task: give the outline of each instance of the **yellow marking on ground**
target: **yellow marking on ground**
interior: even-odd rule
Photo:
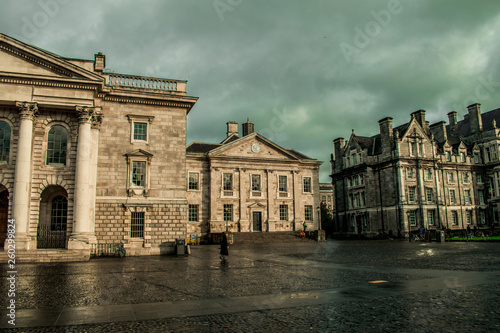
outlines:
[[[386,283],[389,281],[381,280],[378,280],[374,281],[367,281],[370,283],[375,284],[382,283]]]

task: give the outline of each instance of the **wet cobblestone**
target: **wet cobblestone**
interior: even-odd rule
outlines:
[[[204,332],[462,332],[466,331],[481,332],[500,331],[500,268],[500,243],[412,243],[399,241],[330,242],[325,243],[235,245],[231,247],[229,259],[225,265],[218,260],[217,246],[194,246],[192,256],[166,257],[129,257],[122,259],[99,259],[84,263],[48,264],[18,264],[18,294],[16,298],[20,309],[44,309],[83,306],[150,303],[262,295],[341,288],[347,288],[346,293],[375,280],[390,281],[378,287],[383,296],[373,299],[365,299],[348,294],[349,300],[330,304],[193,317],[53,327],[19,328],[12,332]],[[480,272],[497,274],[493,281],[462,287],[453,272]],[[407,292],[404,285],[409,281],[432,281],[431,277],[441,280],[445,287],[432,292]],[[6,294],[6,283],[3,277],[0,290],[1,294]],[[6,298],[2,297],[0,301],[2,308],[6,307]],[[383,295],[385,287],[389,292]]]

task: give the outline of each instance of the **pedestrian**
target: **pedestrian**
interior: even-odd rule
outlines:
[[[473,230],[474,237],[475,236],[479,235],[478,234],[478,230],[476,225],[474,225]]]
[[[224,261],[228,255],[228,249],[229,249],[227,236],[228,236],[227,232],[224,232],[222,235],[220,245],[220,259]]]
[[[303,223],[303,227],[304,233],[306,231],[307,227],[307,226],[306,222]]]
[[[470,235],[471,234],[471,230],[470,225],[467,225],[466,231],[467,229],[467,235]]]

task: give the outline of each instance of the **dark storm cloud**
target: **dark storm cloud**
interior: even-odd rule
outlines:
[[[500,9],[496,1],[418,1],[414,0],[358,1],[225,0],[193,1],[107,1],[42,0],[38,1],[2,1],[0,31],[63,56],[92,59],[94,53],[101,51],[106,54],[109,71],[189,80],[187,93],[201,98],[188,117],[188,141],[220,142],[225,136],[225,123],[229,120],[244,122],[248,118],[256,124],[256,130],[279,144],[326,162],[321,170],[321,181],[328,181],[329,159],[333,139],[341,136],[348,139],[352,128],[357,135],[370,136],[378,132],[378,120],[387,116],[393,117],[395,125],[408,121],[409,113],[421,108],[427,110],[427,117],[431,122],[446,120],[446,113],[454,109],[462,116],[468,103],[481,102],[484,112],[500,106],[500,70],[497,59],[500,51],[496,35],[500,28]]]

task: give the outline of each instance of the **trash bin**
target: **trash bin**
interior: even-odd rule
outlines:
[[[438,230],[436,233],[436,241],[439,242],[445,242],[445,235],[444,231]]]
[[[177,255],[182,255],[186,254],[185,247],[185,240],[183,239],[177,239],[176,242]]]

